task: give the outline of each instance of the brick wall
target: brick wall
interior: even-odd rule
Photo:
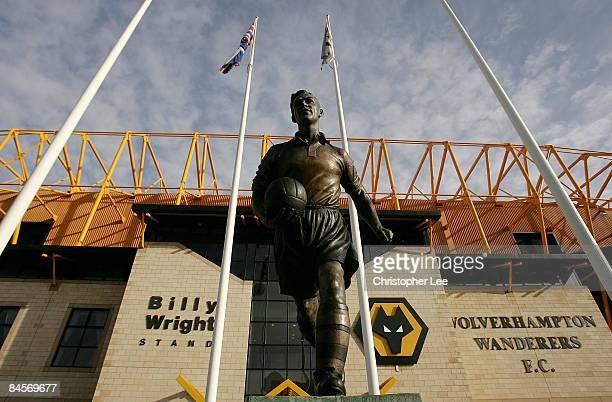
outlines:
[[[612,364],[608,359],[612,351],[612,337],[589,292],[583,289],[563,290],[517,291],[507,294],[499,291],[485,292],[453,293],[440,288],[417,290],[370,288],[370,297],[405,297],[427,325],[429,329],[418,363],[412,366],[379,366],[378,371],[381,382],[394,375],[399,382],[391,389],[391,393],[420,393],[424,401],[453,400],[552,399],[576,397],[591,400],[612,399]],[[200,297],[200,305],[216,299],[219,268],[190,250],[178,244],[153,243],[138,252],[126,290],[95,394],[95,400],[164,400],[185,399],[186,395],[175,379],[180,373],[204,393],[210,351],[205,342],[212,340],[212,333],[207,330],[180,334],[178,330],[146,329],[145,316],[155,314],[164,314],[170,318],[193,319],[195,315],[209,317],[201,309],[195,312],[191,309],[194,297]],[[251,283],[231,277],[218,400],[240,401],[244,392],[251,292]],[[597,325],[580,328],[513,328],[464,329],[453,326],[453,317],[534,316],[555,316],[592,315]],[[567,350],[480,350],[473,338],[578,336],[582,348]],[[367,392],[366,372],[360,340],[353,333],[346,365],[347,389],[350,395],[358,395]],[[353,321],[359,311],[356,277],[352,286],[346,294]],[[526,373],[522,360],[530,360],[535,370],[540,359],[546,359],[545,367],[556,371]],[[160,309],[148,309],[151,296],[164,297]],[[175,308],[170,311],[168,303],[171,297],[175,297]],[[183,297],[187,297],[186,310],[179,310]],[[194,340],[194,347],[186,346],[188,340]],[[408,251],[396,247],[393,252]]]
[[[465,317],[476,316],[592,316],[597,326],[585,325],[577,328],[570,319],[570,328],[563,320],[557,328],[529,328],[463,329],[458,326],[454,331],[470,389],[470,394],[475,398],[491,399],[506,398],[582,398],[591,397],[596,401],[600,397],[612,398],[612,335],[588,289],[568,289],[562,290],[551,289],[535,292],[516,291],[512,293],[451,293],[446,296],[453,315]],[[513,350],[505,346],[506,350],[481,350],[473,339],[477,337],[567,337],[576,336],[582,347],[569,349],[535,349]],[[527,374],[522,360],[530,360],[534,371]],[[541,372],[536,363],[541,359],[547,360],[543,367],[549,372]],[[555,348],[561,346],[559,341],[554,341]],[[547,338],[547,347],[552,346]]]
[[[391,393],[419,393],[424,401],[437,401],[442,399],[457,400],[469,399],[469,391],[465,374],[451,324],[451,312],[443,289],[434,287],[424,290],[406,292],[400,289],[389,291],[369,285],[369,297],[394,298],[405,297],[428,327],[429,331],[417,364],[410,366],[378,366],[379,382],[383,382],[394,375],[399,382],[391,388]],[[350,342],[346,368],[347,392],[352,395],[358,395],[367,392],[365,361],[360,341],[354,333]],[[353,322],[359,313],[358,290],[356,276],[347,293],[347,299]],[[382,256],[405,252],[417,254],[421,251],[413,248],[396,247]],[[430,272],[418,272],[413,276],[420,277],[430,276]],[[366,272],[372,272],[371,262],[366,264]],[[372,277],[368,274],[368,280]]]
[[[1,280],[0,285],[0,306],[21,306],[18,315],[0,352],[0,380],[39,381],[61,381],[61,398],[89,400],[93,395],[124,288],[125,284],[102,283],[98,282],[61,283],[58,288],[51,290],[49,281],[21,280]],[[69,368],[49,367],[72,307],[109,308],[110,312],[97,359],[97,366],[93,368]]]
[[[380,383],[394,375],[399,382],[391,389],[392,393],[413,392],[420,393],[424,401],[479,399],[484,400],[562,400],[566,398],[578,398],[595,401],[612,400],[612,335],[589,290],[582,288],[516,290],[512,293],[505,293],[500,289],[484,292],[450,292],[443,289],[417,290],[386,290],[370,286],[369,297],[405,297],[427,325],[429,329],[418,363],[412,366],[387,367],[379,365],[378,372]],[[564,321],[556,328],[494,328],[465,329],[453,326],[453,317],[495,317],[576,316],[593,317],[596,325],[572,326],[568,328]],[[580,348],[565,349],[481,350],[473,338],[528,337],[567,337],[576,336],[581,344]],[[367,391],[365,363],[360,341],[353,334],[346,366],[347,388],[350,394],[361,394]],[[352,319],[356,318],[359,308],[356,283],[346,292]],[[527,374],[522,360],[530,360],[531,372]],[[541,364],[549,372],[542,373],[536,363],[542,359],[547,360]],[[397,247],[387,254],[410,251]],[[371,261],[366,267],[366,272],[372,272]]]
[[[197,315],[205,320],[214,314],[206,314],[206,301],[216,301],[219,277],[219,267],[179,244],[169,243],[148,243],[146,248],[139,250],[136,256],[94,397],[94,401],[127,400],[164,400],[185,399],[185,393],[175,379],[179,374],[183,375],[204,394],[213,332],[208,329],[181,334],[179,330],[167,329],[146,329],[146,315],[164,315],[168,318],[194,319]],[[244,393],[250,312],[251,284],[231,275],[217,400],[232,401],[241,400]],[[163,300],[160,309],[149,309],[150,296],[161,296]],[[198,310],[193,312],[193,303],[196,297],[200,298]],[[186,310],[181,310],[182,297],[188,297]],[[171,311],[168,304],[171,297],[175,297],[175,304]],[[193,346],[187,344],[191,339]]]

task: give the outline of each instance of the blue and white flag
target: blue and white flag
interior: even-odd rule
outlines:
[[[220,73],[226,74],[235,66],[240,66],[242,58],[248,47],[251,43],[253,38],[255,28],[253,23],[247,31],[243,36],[241,40],[240,45],[234,53],[219,69]]]

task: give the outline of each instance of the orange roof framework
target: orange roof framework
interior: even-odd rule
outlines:
[[[187,206],[227,206],[230,186],[223,186],[225,168],[214,165],[221,148],[233,150],[237,134],[173,133],[128,132],[74,132],[50,175],[23,218],[23,222],[52,222],[51,229],[45,241],[45,245],[108,247],[142,247],[147,220],[143,213],[135,213],[134,205],[145,204]],[[351,150],[365,187],[379,210],[418,211],[443,211],[440,221],[426,220],[432,244],[466,248],[483,246],[486,250],[508,249],[513,244],[512,231],[541,232],[543,245],[547,246],[546,233],[553,231],[560,244],[576,249],[576,242],[552,196],[522,145],[437,141],[419,141],[377,138],[351,138]],[[543,145],[541,149],[553,167],[600,246],[612,245],[611,195],[609,185],[612,174],[612,153]],[[55,131],[10,129],[0,131],[0,216],[6,212],[19,189],[52,140]],[[291,137],[261,134],[247,134],[254,166],[273,144]],[[243,188],[239,200],[239,206],[250,206],[249,188]]]

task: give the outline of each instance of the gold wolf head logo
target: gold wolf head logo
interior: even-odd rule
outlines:
[[[428,327],[414,309],[405,298],[370,298],[369,303],[377,365],[411,365],[417,362],[426,338]],[[357,336],[362,339],[360,318],[357,318],[354,330]]]
[[[397,354],[401,353],[402,341],[406,335],[413,331],[414,329],[403,312],[399,307],[395,307],[392,314],[389,316],[383,308],[379,308],[374,319],[372,327],[373,331],[385,339],[386,339],[393,354]]]

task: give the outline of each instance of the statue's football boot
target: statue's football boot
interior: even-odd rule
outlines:
[[[329,368],[321,370],[316,370],[314,373],[316,396],[342,396],[346,395],[346,390],[345,388],[342,374],[337,371],[333,368]]]

